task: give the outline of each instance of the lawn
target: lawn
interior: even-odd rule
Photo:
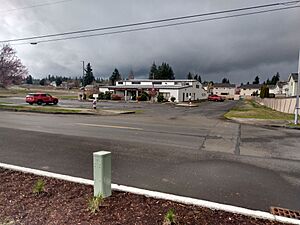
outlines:
[[[0,104],[0,110],[8,110],[20,112],[31,112],[50,113],[80,113],[81,111],[82,110],[65,109],[57,107],[49,106],[24,106],[8,105]]]
[[[259,104],[253,100],[243,100],[238,103],[237,106],[232,109],[227,113],[224,116],[229,119],[234,118],[248,118],[257,119],[276,120],[291,120],[295,119],[293,114],[288,114],[276,111],[267,107],[263,106]]]

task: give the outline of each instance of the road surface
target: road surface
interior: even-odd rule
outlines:
[[[135,104],[127,108],[140,108],[145,112],[134,115],[110,116],[55,115],[45,114],[0,112],[0,162],[92,179],[92,152],[103,150],[112,152],[112,179],[114,183],[121,184],[224,203],[248,208],[268,211],[270,206],[277,206],[300,210],[300,132],[295,130],[242,125],[222,119],[221,115],[236,104],[232,102],[214,103],[206,102],[195,108],[175,107],[171,105],[163,105]],[[120,105],[114,105],[109,107],[120,107]]]

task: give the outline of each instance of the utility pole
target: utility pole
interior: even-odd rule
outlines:
[[[83,77],[84,79],[85,72],[84,74],[85,70],[85,62],[84,61],[80,61],[82,62],[82,67]]]
[[[300,87],[300,78],[299,80],[300,76],[300,49],[299,52],[299,57],[298,68],[297,83],[296,98],[295,114],[295,120],[294,122],[296,126],[298,124],[299,110],[299,95],[300,89],[299,91]]]

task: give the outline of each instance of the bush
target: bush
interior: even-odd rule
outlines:
[[[140,101],[147,101],[149,97],[149,95],[145,92],[144,92],[140,95],[142,96],[138,96],[137,100]]]
[[[157,98],[158,103],[159,102],[163,102],[164,100],[164,96],[160,94],[159,94]]]
[[[111,96],[111,100],[121,100],[122,98],[122,96],[116,94],[112,94]]]
[[[111,93],[109,92],[105,92],[104,97],[105,100],[111,100]]]
[[[102,92],[100,92],[98,96],[98,100],[103,100],[105,98],[105,94]]]
[[[172,96],[171,99],[172,102],[175,102],[176,98]]]

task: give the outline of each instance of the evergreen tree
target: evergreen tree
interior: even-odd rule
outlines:
[[[280,76],[278,72],[277,71],[276,75],[273,76],[271,80],[271,84],[273,85],[276,85],[279,80],[280,80]]]
[[[253,82],[253,84],[259,84],[260,82],[260,78],[257,76],[256,76]]]
[[[193,76],[192,73],[189,72],[187,76],[187,79],[191,80],[192,78],[193,80]]]
[[[95,80],[92,70],[90,63],[88,63],[86,68],[85,71],[85,76],[83,78],[83,86],[89,85]]]
[[[115,68],[110,78],[109,79],[111,83],[111,85],[115,85],[117,83],[115,82],[121,80],[121,76],[117,68]]]
[[[269,96],[269,88],[265,85],[264,84],[261,88],[260,93],[260,97],[263,98],[268,98]]]
[[[63,80],[62,77],[56,77],[55,84],[56,82],[56,86],[60,86],[61,85]]]
[[[157,79],[157,74],[158,70],[157,72],[157,67],[154,61],[150,69],[149,75],[149,79]]]
[[[33,79],[31,75],[30,75],[26,77],[26,84],[33,84]]]
[[[196,75],[194,79],[201,83],[202,83],[202,80],[200,75],[196,74]]]
[[[223,78],[222,81],[222,83],[230,83],[229,79],[225,78]]]
[[[39,82],[41,86],[44,86],[46,84],[46,80],[45,79],[41,79],[43,80],[39,80],[41,81]]]
[[[158,67],[157,74],[157,78],[155,79],[165,80],[163,79],[168,80],[174,80],[175,78],[174,73],[172,67],[168,64],[164,62],[163,62],[161,66]]]

